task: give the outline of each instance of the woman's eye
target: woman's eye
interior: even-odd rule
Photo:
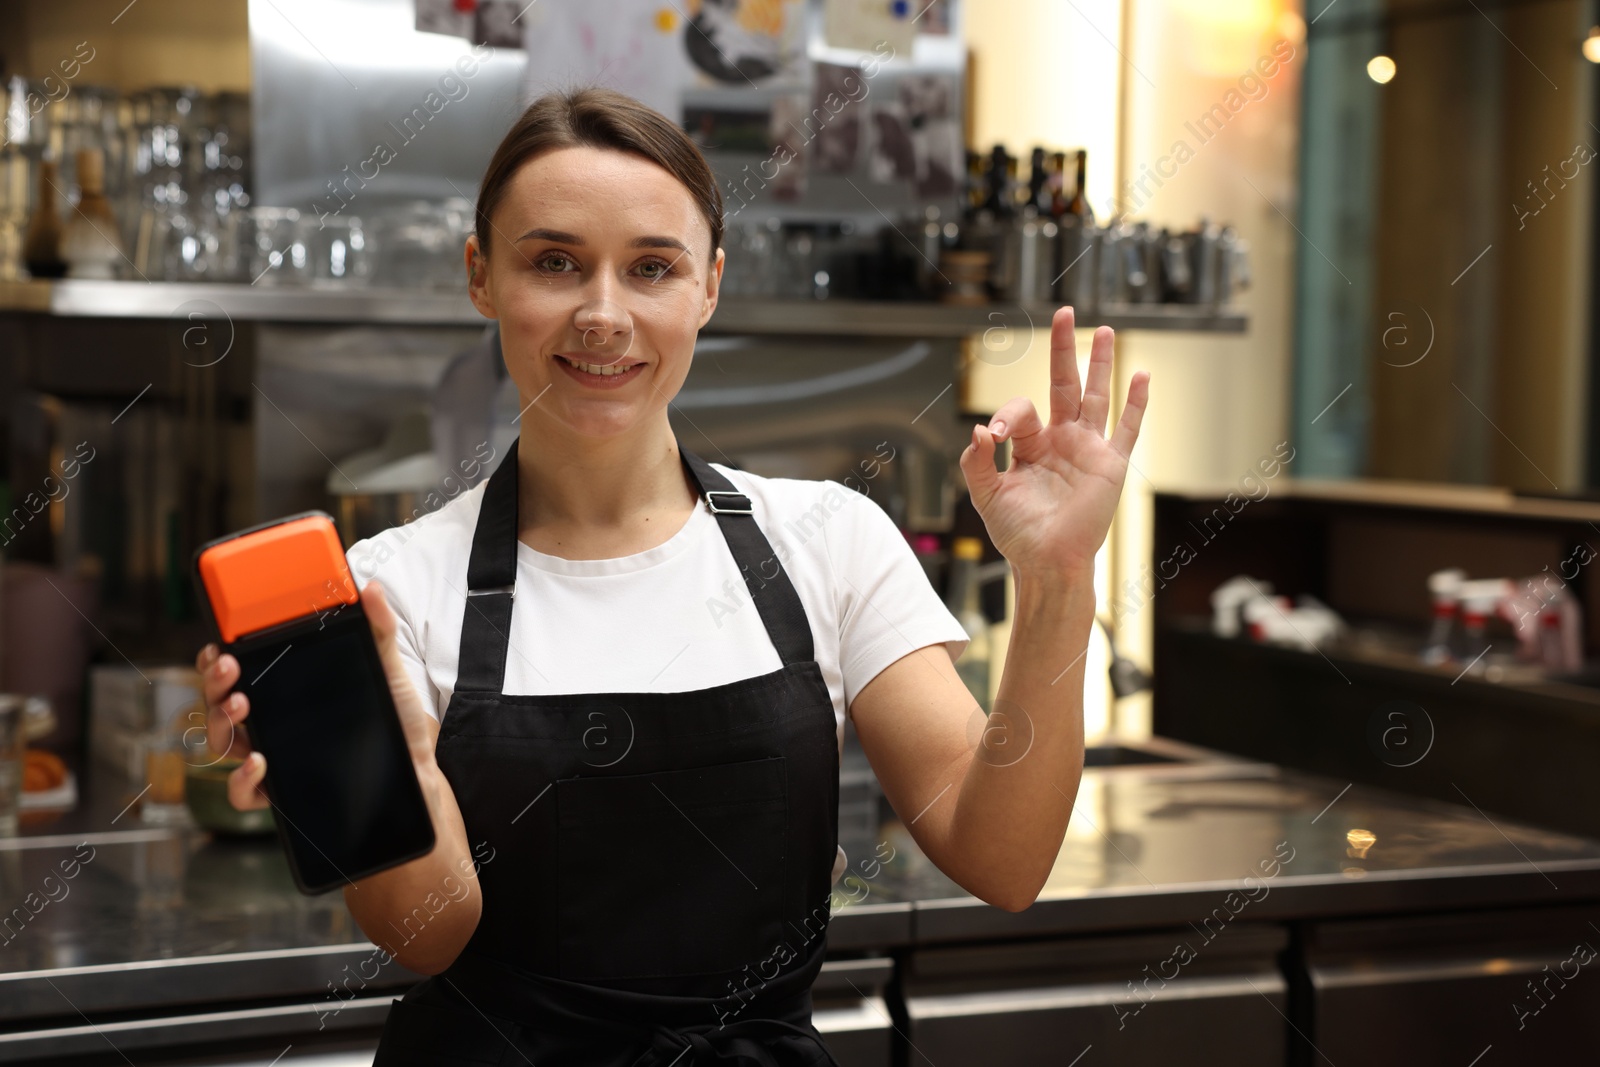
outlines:
[[[572,263],[571,258],[563,254],[552,254],[544,257],[538,261],[539,265],[553,273],[564,273],[568,271],[561,269],[550,270],[549,265],[553,263],[564,263],[568,264]]]
[[[671,265],[662,260],[651,260],[641,265],[641,269],[650,268],[659,268],[653,273],[648,273],[644,276],[650,280],[656,280],[661,278],[671,272]]]

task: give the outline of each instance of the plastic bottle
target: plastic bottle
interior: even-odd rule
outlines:
[[[1455,628],[1458,605],[1459,588],[1466,579],[1466,573],[1458,568],[1436,571],[1428,577],[1427,583],[1433,605],[1433,620],[1428,641],[1421,654],[1422,661],[1429,664],[1441,664],[1452,659],[1451,641]]]

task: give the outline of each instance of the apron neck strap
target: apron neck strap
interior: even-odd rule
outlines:
[[[518,439],[511,445],[485,487],[470,552],[456,691],[502,693],[517,569],[518,519]],[[679,452],[687,474],[716,520],[775,648],[786,666],[814,659],[814,645],[809,622],[797,592],[752,513],[752,502],[712,465],[680,446]]]

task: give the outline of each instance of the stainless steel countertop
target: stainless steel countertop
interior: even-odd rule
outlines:
[[[1234,892],[1250,889],[1241,916],[1257,920],[1519,904],[1538,905],[1600,898],[1600,843],[1519,825],[1466,806],[1444,805],[1235,760],[1195,766],[1090,768],[1085,774],[1072,827],[1040,900],[1016,915],[993,908],[964,893],[921,854],[897,819],[884,822],[881,836],[896,852],[879,870],[857,857],[837,888],[831,950],[884,948],[920,943],[1161,927],[1200,921]],[[0,843],[0,902],[13,919],[0,940],[0,1016],[12,1030],[25,1020],[222,1005],[236,1001],[297,1003],[299,1013],[337,1006],[329,987],[364,962],[378,974],[359,984],[368,1015],[346,1008],[345,1022],[367,1017],[420,977],[394,963],[373,968],[374,951],[348,915],[339,892],[309,899],[294,889],[275,837],[228,841],[197,832],[144,827],[128,804],[134,793],[113,773],[97,766],[86,776],[79,809]],[[70,881],[57,868],[82,841],[95,850]],[[1374,840],[1360,857],[1356,830],[1368,831]]]

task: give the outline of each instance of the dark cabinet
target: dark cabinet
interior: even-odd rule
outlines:
[[[1308,926],[1304,959],[1315,1045],[1298,1062],[1360,1063],[1365,1067],[1414,1067],[1589,1062],[1600,1042],[1600,932],[1592,923],[1594,907],[1471,915],[1320,923]]]
[[[1210,943],[1190,929],[990,946],[922,949],[911,953],[905,964],[904,1001],[912,1063],[931,1063],[941,1067],[1034,1067],[1064,1067],[1079,1062],[1096,1067],[1180,1062],[1189,1067],[1284,1067],[1289,1039],[1287,987],[1277,959],[1289,940],[1280,926],[1238,926]]]

